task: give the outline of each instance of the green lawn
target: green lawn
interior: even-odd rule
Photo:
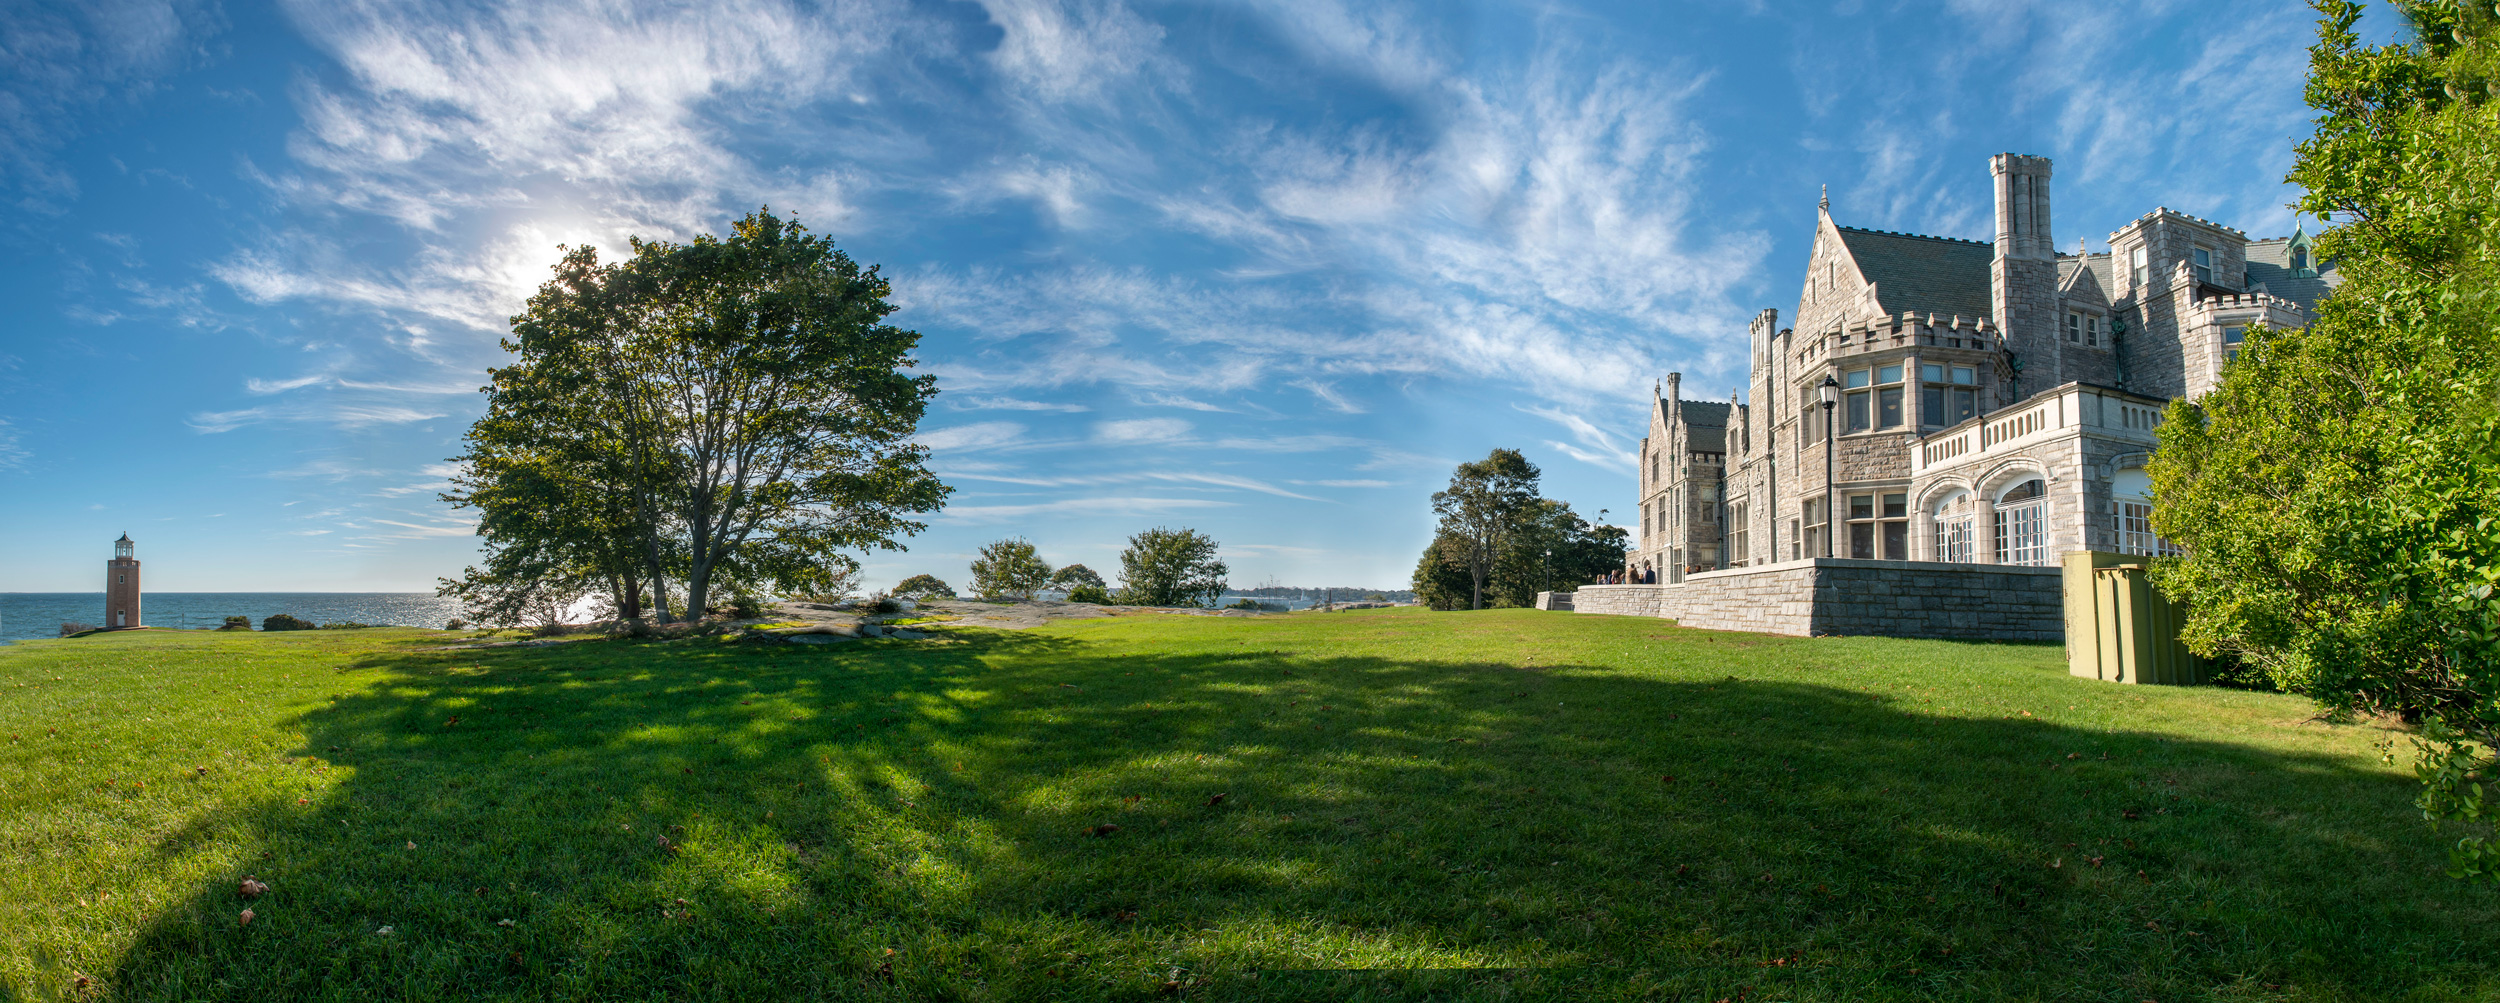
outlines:
[[[2230,691],[2123,687],[2067,677],[2057,648],[1870,639],[1793,639],[1681,630],[1658,621],[1522,611],[1434,614],[1409,609],[1260,619],[1138,616],[928,641],[773,647],[699,640],[428,653],[448,635],[416,630],[113,634],[0,649],[0,999],[1152,999],[1682,999],[2431,1000],[2500,998],[2500,895],[2446,880],[2439,843],[2409,806],[2410,776],[2378,761],[2379,728],[2320,724],[2298,698]],[[256,900],[237,894],[246,874],[271,886]]]

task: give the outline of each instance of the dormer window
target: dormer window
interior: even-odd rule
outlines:
[[[2291,251],[2290,259],[2291,269],[2296,272],[2308,270],[2308,258],[2307,249],[2302,247],[2294,247]]]
[[[2192,250],[2192,268],[2196,281],[2202,284],[2213,284],[2213,251],[2199,247]]]

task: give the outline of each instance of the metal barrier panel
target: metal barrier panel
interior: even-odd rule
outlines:
[[[2185,611],[2159,594],[2146,577],[2145,558],[2109,552],[2077,551],[2063,556],[2063,577],[2069,670],[2071,675],[2129,684],[2195,685],[2210,679],[2210,663],[2188,651],[2179,638]]]

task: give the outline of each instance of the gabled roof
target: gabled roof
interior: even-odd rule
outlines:
[[[2247,282],[2252,287],[2262,284],[2269,294],[2296,301],[2305,309],[2311,310],[2342,280],[2332,262],[2320,262],[2313,257],[2310,262],[2314,277],[2299,276],[2291,267],[2290,253],[2294,238],[2251,240],[2246,246]]]
[[[1835,226],[1861,275],[1876,285],[1879,302],[1892,315],[1910,311],[1977,318],[1988,317],[1992,311],[1990,267],[1994,250],[1992,243]]]
[[[2106,307],[2110,304],[2107,292],[2110,274],[2110,254],[2061,255],[2058,260],[2060,298],[2071,301],[2080,300],[2091,305]]]

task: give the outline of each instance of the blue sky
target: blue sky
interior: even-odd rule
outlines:
[[[1033,538],[1047,560],[1114,568],[1123,536],[1152,525],[1192,525],[1221,540],[1236,583],[1402,585],[1431,529],[1427,498],[1457,462],[1513,445],[1544,467],[1547,492],[1589,512],[1632,509],[1631,459],[1653,382],[1681,370],[1688,396],[1721,399],[1742,381],[1744,323],[1762,306],[1792,314],[1821,184],[1843,224],[1987,238],[1987,155],[2008,150],[2056,158],[2057,239],[2069,247],[2163,204],[2270,237],[2292,229],[2283,177],[2308,118],[2300,100],[2308,11],[2281,0],[1571,3],[1057,0],[517,4],[34,0],[0,14],[0,592],[93,589],[113,537],[129,531],[161,590],[424,590],[474,556],[470,519],[435,500],[510,316],[566,245],[713,232],[762,203],[793,213],[887,273],[943,390],[922,429],[955,499],[906,553],[866,555],[877,584],[925,571],[960,583],[972,548],[1003,535]]]

